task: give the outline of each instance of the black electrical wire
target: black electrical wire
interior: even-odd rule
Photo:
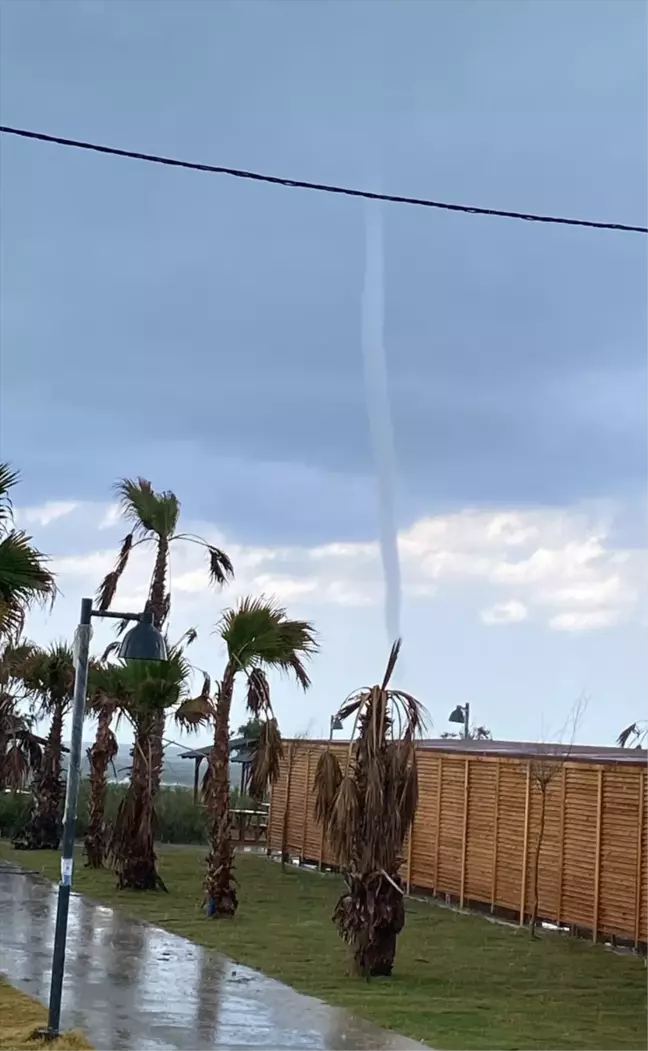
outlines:
[[[403,204],[461,213],[515,219],[531,222],[591,228],[595,229],[648,234],[648,228],[624,224],[568,218],[456,204],[406,196],[377,193],[333,185],[268,175],[251,171],[182,160],[168,157],[116,148],[80,140],[71,139],[9,126],[0,125],[0,133],[98,153],[179,168],[231,176],[235,178],[358,198]]]

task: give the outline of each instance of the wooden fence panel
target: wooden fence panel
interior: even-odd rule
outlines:
[[[639,857],[638,869],[640,874],[639,885],[637,896],[639,900],[638,904],[635,934],[635,943],[642,941],[645,945],[648,941],[648,853],[647,849],[648,827],[648,797],[647,793],[648,781],[645,770],[641,776],[641,785],[639,789],[639,797],[642,801],[641,812],[641,827]]]
[[[520,905],[523,865],[526,787],[527,777],[527,764],[515,761],[502,761],[500,769],[499,794],[499,817],[497,831],[497,863],[496,880],[497,906],[518,912]]]
[[[599,931],[608,934],[621,935],[633,929],[635,913],[640,840],[638,833],[641,803],[636,774],[632,769],[618,767],[604,770],[602,823]]]
[[[530,769],[530,808],[524,913],[528,918],[533,914],[536,888],[535,871],[537,865],[538,872],[537,885],[538,897],[536,915],[539,919],[556,920],[560,906],[560,889],[562,845],[561,826],[562,784],[563,771],[562,766],[544,767],[540,765],[536,767],[532,763]],[[542,827],[544,800],[544,827]]]
[[[308,787],[305,811],[305,817],[306,823],[303,832],[301,858],[312,862],[321,860],[322,844],[321,827],[315,819],[315,796],[313,790],[315,772],[320,752],[312,749],[307,754]]]
[[[285,750],[283,759],[280,766],[280,773],[276,782],[272,787],[268,822],[267,841],[267,849],[278,851],[282,849],[283,832],[284,824],[288,809],[288,787],[292,758],[292,745],[288,744]]]
[[[465,898],[469,900],[489,903],[491,899],[493,876],[493,841],[495,826],[497,779],[497,760],[481,762],[477,759],[470,759],[470,766],[466,853]]]
[[[308,789],[306,780],[308,759],[306,750],[300,746],[293,754],[293,764],[288,805],[288,815],[286,841],[287,851],[296,858],[301,856]]]
[[[425,754],[418,754],[419,801],[413,829],[411,876],[411,885],[425,889],[435,890],[437,885],[439,829],[438,815],[440,772],[443,761],[441,757]]]
[[[565,829],[562,907],[562,922],[586,929],[591,928],[595,905],[596,846],[598,774],[597,768],[583,763],[565,764],[566,789],[565,804]]]
[[[444,757],[443,768],[442,802],[439,827],[439,854],[437,891],[459,897],[461,892],[461,879],[463,847],[464,794],[465,776],[465,760],[461,757]]]
[[[535,885],[534,874],[542,810],[542,795],[535,760],[418,750],[419,802],[412,830],[404,846],[402,875],[410,888],[450,895],[466,903],[479,902],[514,913],[523,922],[534,909]],[[641,765],[572,762],[560,763],[549,778],[544,798],[544,827],[538,865],[537,917],[591,931],[594,937],[613,935],[645,945],[648,925],[647,776]],[[285,849],[294,857],[326,865],[338,864],[322,829],[315,820],[313,787],[315,771],[324,743],[287,742],[278,780],[273,789],[268,824],[268,849]],[[331,746],[344,766],[349,746],[337,743]]]

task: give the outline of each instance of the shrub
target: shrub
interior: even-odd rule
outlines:
[[[207,842],[207,813],[204,807],[194,805],[192,789],[176,786],[162,786],[156,799],[157,826],[156,838],[160,843],[201,844]],[[0,793],[0,837],[13,838],[21,832],[29,819],[32,802],[31,792],[8,793]],[[77,839],[82,839],[86,833],[89,808],[89,781],[84,778],[80,783],[77,811],[77,822],[76,833]],[[126,790],[127,785],[114,783],[107,786],[105,817],[109,825],[115,820],[119,804]],[[248,797],[239,795],[238,789],[233,788],[231,795],[232,807],[252,808],[254,804]]]

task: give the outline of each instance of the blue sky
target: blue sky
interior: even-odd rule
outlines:
[[[73,629],[80,594],[92,593],[125,528],[110,515],[110,485],[119,476],[142,474],[181,497],[185,525],[221,539],[237,559],[238,583],[229,595],[211,596],[190,553],[179,550],[174,565],[174,630],[200,624],[194,660],[217,675],[223,656],[209,632],[224,603],[247,591],[272,591],[321,628],[322,650],[307,699],[279,681],[275,696],[285,732],[323,733],[330,712],[351,688],[378,677],[386,656],[375,489],[360,349],[364,213],[359,202],[129,162],[5,138],[0,144],[1,446],[24,475],[19,504],[41,546],[55,557],[64,595],[49,619],[37,614],[29,629],[41,642]],[[440,732],[451,707],[466,700],[499,737],[538,738],[556,733],[581,690],[591,696],[579,738],[606,743],[645,707],[646,363],[646,238],[388,206],[383,211],[385,254],[385,338],[397,465],[397,513],[404,584],[402,685],[422,695]],[[108,0],[0,2],[0,112],[5,123],[137,149],[313,180],[382,187],[388,191],[483,205],[646,225],[646,6],[636,0],[539,2],[289,2],[149,3]],[[142,562],[126,581],[122,600],[140,601],[149,568]]]

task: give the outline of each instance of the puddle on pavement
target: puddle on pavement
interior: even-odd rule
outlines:
[[[271,1048],[277,1051],[308,1049],[327,1051],[390,1051],[420,1049],[424,1046],[310,998],[200,946],[75,895],[71,898],[63,1003],[62,1026],[82,1029],[97,1051],[143,1051]],[[34,875],[0,864],[0,967],[16,986],[47,1004],[56,904],[56,887]]]

